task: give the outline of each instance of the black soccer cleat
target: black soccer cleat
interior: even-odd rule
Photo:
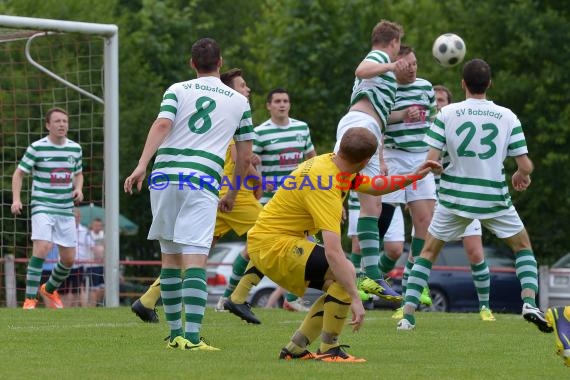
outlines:
[[[246,303],[240,304],[232,302],[231,299],[227,299],[224,303],[224,308],[228,310],[233,314],[239,317],[249,323],[254,324],[261,324],[261,322],[255,315],[251,310],[250,304]]]
[[[145,307],[138,298],[131,306],[131,310],[143,321],[149,323],[159,323],[158,315],[156,309],[150,309]]]

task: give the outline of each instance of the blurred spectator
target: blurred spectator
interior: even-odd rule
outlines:
[[[91,256],[91,264],[86,269],[86,286],[88,297],[88,306],[97,306],[103,304],[104,292],[104,236],[103,223],[101,219],[96,218],[91,221],[89,236],[92,243]]]

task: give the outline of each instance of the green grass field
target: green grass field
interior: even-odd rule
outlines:
[[[494,323],[480,321],[477,314],[418,313],[416,332],[397,332],[390,311],[372,311],[367,313],[365,325],[358,334],[345,329],[341,342],[350,345],[349,353],[368,359],[366,364],[347,364],[315,362],[285,362],[277,359],[280,348],[285,344],[302,319],[304,315],[276,309],[270,310],[255,309],[263,325],[248,325],[228,313],[215,313],[210,307],[207,311],[202,333],[212,345],[223,349],[219,352],[190,352],[167,350],[163,339],[169,332],[160,309],[161,323],[152,325],[140,322],[128,308],[79,309],[38,310],[4,309],[0,310],[0,379],[56,378],[61,379],[174,379],[343,379],[523,379],[568,378],[570,371],[554,353],[554,336],[540,332],[517,315],[498,314]]]

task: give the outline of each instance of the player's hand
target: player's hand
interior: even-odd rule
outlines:
[[[359,297],[358,299],[351,301],[352,320],[348,324],[353,326],[353,332],[357,332],[361,327],[364,321],[365,313],[365,309]]]
[[[346,221],[347,217],[347,215],[346,209],[343,205],[342,210],[342,214],[341,223],[345,224],[343,223]]]
[[[411,106],[406,109],[407,115],[405,119],[406,122],[410,123],[417,122],[421,121],[421,107],[417,105],[412,105],[414,106]]]
[[[76,205],[82,202],[84,198],[84,196],[81,190],[75,189],[77,190],[73,190],[72,195],[74,202]]]
[[[380,175],[385,176],[386,176],[389,174],[389,170],[387,165],[384,159],[380,159]]]
[[[251,159],[251,165],[256,166],[260,165],[261,164],[261,160],[260,156],[256,154],[252,154]]]
[[[261,184],[259,184],[253,191],[254,196],[258,201],[263,196],[263,192],[264,192],[263,188]]]
[[[130,176],[125,179],[124,186],[124,191],[132,195],[132,189],[135,184],[138,191],[140,192],[142,188],[142,183],[146,175],[146,167],[142,167],[141,165],[137,165],[137,166],[133,171]]]
[[[235,191],[230,190],[224,197],[220,199],[218,207],[221,212],[231,212],[234,206],[236,196],[237,192],[234,190]]]
[[[421,164],[414,174],[421,177],[422,178],[424,177],[431,172],[433,172],[436,174],[440,174],[443,168],[442,167],[441,163],[431,160],[427,160]]]
[[[513,174],[512,179],[512,184],[515,190],[518,191],[523,191],[527,189],[531,182],[531,179],[529,174],[523,174],[519,171],[518,170]]]
[[[11,213],[14,215],[20,215],[22,210],[22,205],[21,201],[14,201],[11,206]]]

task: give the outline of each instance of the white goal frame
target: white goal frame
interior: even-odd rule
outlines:
[[[119,280],[120,276],[119,259],[119,131],[119,103],[118,85],[119,81],[118,66],[118,26],[111,24],[102,24],[24,17],[0,15],[0,27],[19,29],[28,29],[46,31],[76,33],[94,35],[98,35],[104,38],[104,91],[103,95],[104,111],[104,160],[105,230],[105,306],[110,307],[119,307]]]

